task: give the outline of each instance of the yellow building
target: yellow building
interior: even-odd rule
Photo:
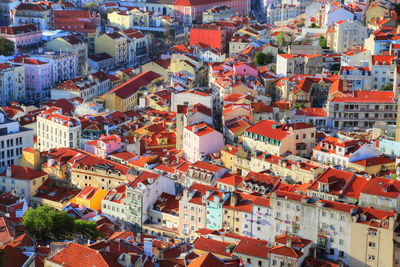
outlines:
[[[119,86],[111,90],[101,97],[105,100],[105,108],[111,110],[117,110],[123,112],[131,110],[138,105],[138,101],[139,97],[146,91],[153,90],[157,87],[157,83],[161,81],[162,77],[158,74],[154,72],[150,71],[141,74],[131,79]]]
[[[100,211],[102,206],[101,204],[103,199],[107,193],[107,191],[105,190],[89,186],[87,186],[74,198],[73,198],[71,202],[78,205],[81,205],[88,208],[95,210]]]
[[[0,173],[0,177],[2,192],[7,192],[14,191],[15,195],[25,198],[29,203],[30,197],[36,193],[38,189],[42,184],[48,177],[47,173],[39,171],[25,167],[15,165],[11,165],[6,167],[5,173]]]
[[[71,169],[71,183],[79,188],[84,188],[90,186],[101,189],[105,190],[109,190],[118,186],[126,182],[131,178],[133,178],[133,171],[128,167],[109,160],[104,159],[90,154],[85,156],[78,159],[72,164]]]
[[[366,23],[370,22],[373,18],[377,18],[384,17],[387,13],[388,15],[389,10],[382,6],[379,1],[372,3],[366,13]]]
[[[173,54],[171,58],[171,61],[169,67],[169,72],[172,73],[177,73],[183,71],[187,72],[193,75],[197,84],[202,84],[204,81],[206,72],[204,62],[191,56],[184,54]]]
[[[36,149],[29,147],[22,150],[22,155],[19,159],[18,165],[21,166],[26,167],[37,170],[41,170],[41,164],[44,160],[40,157],[40,152]]]
[[[251,232],[251,222],[246,218],[251,218],[252,214],[252,202],[256,197],[244,193],[232,192],[230,198],[223,206],[223,221],[222,225],[224,229],[232,233],[240,235],[246,235]]]
[[[115,58],[115,64],[118,66],[125,64],[128,60],[128,45],[127,38],[118,32],[108,33],[97,36],[95,40],[95,53],[98,54],[104,52]]]
[[[149,12],[143,11],[136,8],[133,9],[129,11],[115,11],[107,15],[107,18],[110,24],[123,30],[131,28],[134,26],[138,26],[147,27],[150,25],[149,20],[150,22],[150,17]]]
[[[349,255],[351,255],[349,265],[353,267],[361,267],[368,266],[372,267],[385,266],[398,266],[399,264],[398,251],[399,241],[397,235],[395,232],[398,226],[396,219],[396,213],[392,211],[385,211],[372,208],[358,208],[360,212],[355,216],[353,216],[351,224],[350,250]]]
[[[157,73],[162,76],[165,76],[168,71],[168,69],[170,64],[170,60],[168,59],[165,60],[159,59],[152,61],[145,64],[140,67],[142,72],[152,71]]]
[[[372,175],[378,173],[382,171],[391,170],[395,170],[395,160],[393,160],[387,157],[381,156],[377,156],[379,157],[375,157],[367,159],[351,162],[349,162],[349,168],[353,168],[357,171],[365,172]]]
[[[115,76],[119,78],[121,80],[121,84],[136,76],[136,73],[133,68],[123,68],[125,69],[118,70],[115,74]]]
[[[128,29],[132,27],[133,25],[133,17],[129,12],[125,11],[113,11],[112,13],[108,13],[107,16],[108,21],[110,25],[120,28],[122,30]]]

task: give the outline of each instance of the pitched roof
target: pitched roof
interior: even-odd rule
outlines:
[[[11,177],[13,178],[26,180],[30,180],[34,179],[47,175],[47,173],[28,168],[29,167],[25,167],[14,165],[9,166],[11,169]],[[0,173],[0,176],[6,176],[6,172],[2,173]]]
[[[98,251],[82,245],[73,242],[69,242],[68,244],[59,251],[47,259],[48,261],[67,267],[83,267],[92,266],[101,267],[118,266],[122,266],[116,262],[108,263],[103,255]]]
[[[117,87],[109,91],[112,93],[123,99],[125,99],[131,96],[136,93],[139,89],[148,85],[154,80],[162,76],[152,71],[148,71],[140,74],[134,77]]]

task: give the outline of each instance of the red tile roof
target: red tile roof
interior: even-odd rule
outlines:
[[[11,177],[13,178],[25,180],[30,180],[38,178],[47,175],[47,173],[40,171],[39,171],[25,167],[14,165],[9,166],[11,169]],[[1,172],[0,176],[6,176],[6,172],[2,173]]]
[[[67,267],[81,267],[92,266],[101,267],[118,266],[122,266],[116,262],[111,263],[107,262],[104,256],[98,251],[82,245],[73,242],[69,242],[66,246],[47,259],[50,262],[61,265]]]
[[[156,79],[161,77],[160,75],[152,71],[148,71],[138,75],[132,78],[126,82],[115,88],[110,91],[110,93],[114,93],[117,96],[123,99],[125,99],[133,95],[141,88],[149,85],[153,81]]]
[[[197,239],[196,239],[193,244],[194,248],[200,250],[218,254],[230,257],[233,255],[233,251],[231,252],[227,252],[226,249],[227,247],[236,246],[232,243],[231,243],[210,239],[201,237]]]
[[[400,193],[400,181],[385,178],[381,177],[377,177],[370,179],[366,184],[362,190],[361,193],[366,194],[380,196],[390,198],[398,198],[398,197]]]

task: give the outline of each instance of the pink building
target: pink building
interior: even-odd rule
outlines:
[[[14,54],[18,54],[22,52],[26,52],[35,51],[38,46],[41,42],[42,32],[33,24],[24,24],[26,25],[12,26],[4,26],[0,27],[0,37],[7,39],[14,42]]]
[[[206,155],[219,152],[224,145],[224,139],[222,134],[209,126],[205,123],[199,123],[189,126],[185,127],[183,135],[183,144],[184,158],[190,162],[194,162],[204,160]]]
[[[114,152],[122,149],[122,144],[121,139],[119,136],[115,135],[110,135],[112,136],[101,136],[99,139],[87,142],[84,145],[84,150],[99,157],[105,158],[110,154]]]
[[[26,55],[22,56],[18,56],[12,60],[16,63],[23,64],[25,68],[25,74],[26,92],[28,99],[36,101],[39,100],[44,100],[50,98],[50,89],[52,85],[52,67],[51,63],[42,61],[35,59],[30,58]]]
[[[223,5],[231,8],[240,15],[248,15],[250,11],[250,0],[178,0],[174,2],[173,8],[174,12],[177,19],[186,24],[192,24],[193,22],[200,23],[202,19],[202,12],[207,11],[207,10],[216,6],[221,6]]]
[[[258,77],[258,70],[256,66],[253,63],[238,62],[233,65],[233,68],[235,75],[240,76],[245,76],[247,75],[253,77]]]

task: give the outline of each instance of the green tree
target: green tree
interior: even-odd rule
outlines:
[[[74,221],[74,233],[75,235],[79,235],[85,238],[89,239],[94,240],[101,235],[97,228],[97,226],[95,222],[81,220],[79,219],[78,219]]]
[[[301,104],[297,103],[299,104],[295,104],[293,108],[293,109],[297,110],[305,107],[303,106],[305,105]]]
[[[284,33],[283,32],[279,32],[275,38],[275,44],[279,46],[286,46],[287,44]]]
[[[86,3],[84,7],[91,10],[95,10],[97,11],[99,9],[96,3],[94,2],[89,2],[87,3]]]
[[[391,83],[386,84],[384,87],[381,88],[382,91],[389,91],[393,90],[393,84]]]
[[[321,46],[323,48],[327,48],[327,41],[325,37],[321,36],[320,35],[318,42],[319,46]]]
[[[28,209],[23,218],[23,224],[29,234],[37,239],[61,239],[73,230],[74,223],[74,219],[70,216],[64,211],[59,211],[52,208],[48,206],[41,206],[35,209]]]
[[[311,28],[318,28],[318,27],[314,21],[311,25]]]
[[[255,56],[255,61],[257,65],[262,66],[269,64],[273,62],[273,55],[271,53],[267,53],[267,54],[261,52],[257,52]]]
[[[0,55],[7,56],[12,55],[14,52],[14,42],[4,38],[0,38]]]

